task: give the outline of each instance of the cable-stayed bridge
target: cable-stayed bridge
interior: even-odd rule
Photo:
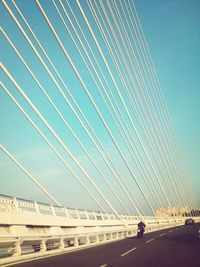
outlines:
[[[3,129],[0,148],[2,157],[1,184],[7,183],[4,178],[16,173],[17,187],[12,191],[13,196],[8,196],[3,191],[0,197],[2,246],[10,249],[6,255],[14,255],[17,259],[23,257],[36,257],[34,252],[47,253],[49,247],[56,248],[60,251],[73,248],[81,244],[89,244],[109,241],[135,235],[137,222],[144,220],[147,224],[147,232],[155,231],[184,224],[185,216],[193,216],[199,221],[198,207],[193,192],[188,171],[173,128],[151,54],[133,1],[59,1],[3,1],[1,3],[2,16],[1,37],[2,50],[1,69],[1,97],[3,101],[1,123]]]

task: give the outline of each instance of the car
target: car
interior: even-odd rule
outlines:
[[[195,223],[194,219],[190,218],[187,218],[185,221],[185,225],[191,225],[195,224]]]

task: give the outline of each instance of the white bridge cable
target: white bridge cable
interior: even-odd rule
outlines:
[[[139,103],[142,109],[144,116],[145,114],[146,122],[148,123],[150,130],[151,128],[149,122],[149,118],[152,124],[156,134],[157,138],[155,138],[156,143],[158,138],[158,140],[160,144],[160,147],[158,144],[158,152],[161,158],[162,158],[164,154],[164,160],[161,162],[166,162],[167,166],[164,164],[167,174],[170,170],[171,175],[175,177],[168,160],[168,158],[164,149],[158,133],[157,128],[152,117],[147,103],[142,89],[141,84],[138,78],[127,48],[127,47],[115,18],[113,11],[110,5],[109,1],[106,1],[112,17],[114,21],[116,28],[124,47],[129,60],[130,64],[135,75],[135,77],[144,101],[149,115],[149,117],[148,117],[144,109],[143,104],[136,89],[130,70],[127,64],[123,53],[119,43],[118,42],[116,35],[114,33],[113,29],[102,1],[100,1],[101,6],[104,13],[108,22],[112,32],[115,39],[124,63],[128,72],[130,78],[133,83],[133,87],[137,97],[138,101],[135,103]],[[174,183],[171,183],[175,193],[177,197],[177,201],[178,201],[180,197],[181,200],[181,196],[178,193],[177,189],[174,185]],[[171,181],[171,177],[169,173],[169,177]],[[162,152],[161,154],[160,149],[161,147]],[[174,181],[176,185],[176,181],[174,179]],[[169,168],[166,167],[168,166]]]
[[[110,189],[117,200],[118,201],[119,201],[121,205],[128,215],[130,215],[127,209],[121,200],[117,195],[113,189],[113,188],[101,171],[99,167],[96,164],[85,147],[83,145],[80,140],[75,133],[71,127],[67,122],[58,108],[54,103],[43,87],[33,73],[30,68],[24,60],[22,56],[21,56],[19,52],[13,44],[5,32],[1,29],[2,32],[4,36],[19,58],[22,62],[30,74],[33,78],[48,100],[65,125],[69,130],[72,134],[83,150],[99,174],[103,179]]]
[[[132,14],[132,17],[129,13],[129,10],[131,10],[130,6],[128,9],[126,3],[124,3],[126,7],[126,12],[129,16],[130,20],[130,25],[131,23],[132,27],[134,30],[135,35],[134,36],[136,36],[136,37],[138,41],[138,36],[136,35],[138,35],[135,30],[135,25],[133,23],[133,18],[136,25],[137,24],[135,20],[134,14]],[[166,123],[163,124],[163,121],[161,120],[162,125],[164,129],[164,131],[168,141],[171,142],[168,139],[168,137],[166,133],[165,126],[166,128]],[[153,84],[152,78],[150,74],[149,79],[147,77],[147,80],[148,84],[150,79],[152,84]],[[144,58],[144,62],[146,62],[146,57],[145,59],[144,54],[141,48],[141,45],[139,44],[140,45],[140,49],[142,53]],[[156,106],[157,110],[159,109],[155,103],[155,101],[154,94],[153,96],[154,103]],[[130,29],[130,33],[133,39],[134,39],[132,32]],[[143,67],[143,63],[141,59],[141,57],[140,60]],[[173,162],[177,163],[177,162],[175,159]],[[170,145],[170,150],[171,148],[171,143]],[[173,151],[170,155],[172,154],[173,156]],[[147,68],[148,72],[149,74],[149,71]],[[146,71],[145,74],[146,76]],[[129,27],[129,24],[128,25]],[[162,111],[161,112],[162,114]]]
[[[166,132],[170,133],[170,134],[172,138],[171,142],[167,139],[169,143],[170,149],[174,158],[178,159],[174,161],[178,166],[179,164],[179,170],[181,174],[181,167],[183,168],[180,163],[181,159],[180,154],[179,152],[178,154],[176,150],[174,153],[174,149],[177,148],[177,140],[175,136],[170,122],[169,115],[167,110],[166,105],[158,79],[154,65],[152,59],[142,28],[138,17],[137,12],[133,2],[134,9],[139,26],[139,28],[137,25],[131,6],[130,5],[128,9],[127,7],[128,14],[130,9],[132,13],[132,17],[133,17],[140,37],[144,52],[146,54],[146,58],[145,57],[143,53],[143,56],[145,61],[148,66],[149,62],[149,66],[148,72],[150,72],[149,75],[151,82],[155,84],[154,88],[155,88],[154,92],[157,97],[158,101],[157,110],[159,109],[161,114],[162,114],[163,120],[161,120],[162,125],[166,135],[167,136]],[[183,179],[180,178],[180,181],[183,182]],[[130,18],[130,22],[132,23],[132,21]],[[161,107],[163,104],[163,110]],[[194,199],[193,195],[192,198],[190,199]],[[148,63],[146,61],[147,57]],[[182,171],[182,175],[184,176],[183,173]],[[153,80],[152,82],[152,78],[153,76]],[[157,86],[157,90],[156,92],[156,88]],[[142,34],[139,33],[141,32]]]
[[[122,220],[120,216],[110,202],[96,184],[90,176],[79,162],[68,148],[63,142],[56,132],[55,131],[49,124],[42,115],[32,102],[17,83],[12,76],[2,64],[2,68],[5,73],[23,97],[31,107],[41,120],[44,124],[49,130],[67,153],[84,175],[90,182],[102,198],[107,204],[111,209],[118,219]]]
[[[107,43],[106,37],[103,37],[104,40],[110,53],[111,53],[111,57],[113,58],[114,64],[115,64],[115,56],[114,57],[112,51],[109,47],[109,43]],[[97,21],[98,19],[96,15],[96,22],[100,28],[99,29],[101,33],[101,34],[106,35],[102,32],[101,27],[101,23]],[[123,77],[120,75],[120,71],[118,71],[118,72],[122,79],[122,84],[124,84],[125,88],[126,86],[123,81]],[[138,121],[140,125],[140,119],[138,117],[136,111],[135,114],[138,120]],[[92,6],[91,2],[88,1],[89,4],[90,2],[91,8]],[[104,21],[102,18],[102,22],[104,25]],[[95,13],[93,10],[93,15],[95,15]],[[116,52],[116,57],[118,57],[118,55]],[[117,69],[118,67],[116,65],[114,66],[116,66]],[[96,6],[97,8],[98,10],[98,6]],[[109,35],[108,31],[107,34],[108,35]],[[134,107],[133,105],[133,109],[135,109]],[[106,27],[105,24],[104,26]],[[112,38],[111,41],[112,43]],[[132,137],[131,139],[133,140]],[[140,154],[139,152],[138,154]],[[101,14],[100,15],[101,17]],[[145,167],[145,164],[144,165]]]
[[[142,212],[142,214],[144,214],[140,207],[138,205],[133,195],[130,191],[128,187],[121,177],[115,166],[112,163],[112,167],[107,163],[106,158],[108,158],[111,164],[112,162],[103,146],[95,133],[92,128],[85,116],[82,112],[72,95],[65,84],[57,71],[49,58],[43,48],[39,41],[32,30],[31,29],[24,17],[22,17],[24,21],[33,35],[38,44],[44,53],[48,61],[51,65],[61,81],[63,85],[69,94],[79,111],[85,120],[87,124],[93,133],[100,146],[103,151],[103,154],[100,150],[98,146],[90,134],[78,115],[69,101],[56,81],[46,65],[42,59],[32,43],[14,15],[7,5],[6,6],[6,7],[9,12],[18,26],[28,42],[35,53],[55,84],[61,94],[73,112],[93,143],[111,171],[112,173],[116,178],[123,191],[131,203],[132,205],[136,210],[139,216]],[[23,16],[19,9],[18,10],[19,13],[20,11],[20,15]],[[16,3],[14,7],[17,7]]]
[[[72,107],[67,99],[63,93],[61,89],[58,85],[54,78],[51,74],[46,66],[39,55],[37,51],[32,44],[30,40],[27,36],[23,29],[22,29],[20,24],[19,24],[17,20],[9,8],[9,12],[15,21],[26,38],[34,51],[39,58],[45,68],[49,74],[50,76],[53,80],[59,90],[67,102],[73,110],[74,111],[73,107]],[[132,204],[136,209],[138,213],[139,214],[140,214],[138,210],[139,208],[140,210],[139,206],[137,209],[136,207],[136,203],[133,203],[133,194],[132,196],[131,194],[132,200],[128,194],[128,197]],[[80,121],[82,125],[83,125],[81,121],[80,120],[79,118],[79,122]],[[128,190],[128,186],[126,189]],[[86,130],[85,126],[84,129]],[[78,119],[78,116],[77,117]],[[129,192],[130,194],[130,191]]]
[[[83,55],[77,45],[69,29],[66,24],[64,19],[59,10],[54,0],[52,1],[61,19],[71,38],[83,61],[88,71],[98,90],[102,98],[104,103],[108,110],[113,120],[121,135],[122,135],[122,134],[120,129],[118,128],[117,123],[107,103],[107,102],[102,94],[98,84],[97,84],[96,80],[93,75],[86,61],[85,60]],[[106,95],[108,96],[105,88],[90,58],[79,36],[77,35],[79,41],[89,61],[92,66],[95,73],[98,78],[98,80],[103,88]],[[126,141],[123,136],[122,137],[122,139],[126,145],[126,146],[130,153],[132,153],[131,152],[128,145],[127,145]],[[67,15],[66,11],[60,0],[60,3],[66,15]],[[73,24],[71,24],[71,25],[74,29]],[[77,33],[74,28],[75,33],[77,34]],[[113,104],[109,101],[111,105]],[[120,121],[119,118],[118,121]]]
[[[143,133],[146,137],[144,138],[148,138],[148,136],[152,138],[150,134],[147,134],[145,133],[143,128],[145,128],[147,132],[148,131],[149,131],[145,123],[144,122],[142,127],[140,120],[138,119],[139,124],[143,131]],[[144,80],[144,79],[139,67],[135,54],[133,54],[133,60],[134,58],[136,63],[136,64],[139,69],[139,74],[143,84],[145,83]],[[125,32],[126,40],[128,40],[129,45],[131,48],[132,53],[134,53],[131,45],[130,45],[129,36],[126,32],[125,27],[122,25],[122,27]],[[120,16],[120,20],[121,24],[123,24],[123,20],[122,20],[120,15],[118,11],[118,16]],[[134,37],[133,39],[134,43],[137,50],[138,53],[138,51],[137,46],[135,42]],[[132,103],[131,104],[131,105],[134,111],[135,109],[134,104]],[[153,150],[152,146],[150,142],[148,142],[150,146],[151,150]],[[115,11],[116,9],[118,10],[116,3],[115,6]],[[169,189],[171,190],[171,195],[172,193],[174,194],[173,190]],[[132,31],[130,28],[130,32],[132,36]],[[124,11],[124,15],[126,19],[126,15]],[[174,198],[176,199],[175,201],[178,201],[175,196]],[[137,116],[139,115],[135,114],[137,118],[139,117]],[[157,155],[157,150],[153,153],[156,153]],[[143,68],[144,68],[143,64],[141,61]],[[134,102],[137,104],[137,101]],[[122,5],[122,9],[123,11],[123,7]],[[129,25],[127,21],[128,27]],[[157,156],[159,159],[161,158]],[[158,162],[157,164],[159,164]],[[120,3],[121,5],[121,2]],[[130,91],[131,93],[131,90]],[[148,91],[147,92],[148,94]],[[132,102],[132,99],[131,101]],[[139,110],[138,111],[139,113]],[[165,179],[166,181],[166,178]]]
[[[149,87],[150,88],[151,86],[149,81],[151,81],[152,86],[154,87],[154,82],[153,84],[152,78],[151,76],[147,76],[147,73],[144,66],[143,61],[145,62],[147,66],[146,58],[145,57],[142,61],[140,53],[138,50],[137,44],[136,44],[134,36],[135,36],[137,36],[136,37],[138,41],[139,42],[138,38],[137,34],[138,35],[135,29],[135,25],[132,23],[132,19],[130,14],[129,13],[129,7],[128,9],[126,3],[124,3],[126,7],[126,11],[124,11],[123,6],[120,0],[120,4],[122,9],[129,28],[129,31],[137,51],[139,58],[141,64]],[[166,132],[165,127],[163,124],[162,118],[160,118],[160,119],[164,132],[165,135],[169,144],[171,153],[170,155],[171,155],[174,157],[174,152],[172,151],[171,146],[169,139],[169,138]],[[157,111],[160,109],[157,106],[153,92],[151,93],[153,100],[154,106],[155,106]],[[133,29],[135,34],[133,35],[132,31],[129,26],[129,23],[127,17],[127,13],[130,19],[130,22],[133,27],[131,28]],[[150,96],[147,89],[146,92],[146,93],[150,102],[149,102],[152,108],[153,106],[153,105],[150,99]],[[172,162],[173,165],[175,161],[176,165],[177,164],[177,160],[174,158],[174,159]],[[139,44],[140,48],[141,51],[142,49],[140,44]],[[144,58],[144,54],[143,51],[142,52]],[[154,111],[155,112],[154,114],[156,115],[156,112]],[[146,70],[150,71],[148,69]],[[129,34],[128,37],[129,39]],[[148,66],[146,67],[148,68]],[[151,92],[151,90],[149,91]],[[136,24],[136,21],[135,22]],[[148,73],[149,75],[149,72]],[[171,157],[170,158],[171,160]]]
[[[72,169],[64,159],[43,133],[30,117],[24,110],[14,97],[9,91],[6,87],[1,81],[0,84],[1,85],[3,89],[15,104],[18,108],[28,120],[31,124],[37,131],[45,141],[51,148],[68,170],[75,178],[89,195],[97,206],[105,213],[106,213],[105,209],[101,206],[101,204],[97,201],[95,197],[87,188],[78,176]],[[3,68],[2,64],[0,67]]]
[[[188,188],[188,192],[189,190],[192,197],[191,199],[192,201],[192,205],[193,209],[194,209],[198,210],[199,208],[197,204],[196,198],[194,197],[195,195],[193,189],[191,185],[191,183],[189,179],[191,179],[189,173],[187,169],[185,173],[185,174],[188,179],[184,182],[186,182],[186,187]]]
[[[81,44],[84,51],[85,51],[86,55],[92,66],[105,93],[112,108],[112,109],[116,115],[118,121],[121,127],[121,130],[119,127],[117,124],[116,120],[113,116],[112,112],[109,107],[107,103],[107,101],[102,94],[99,87],[84,58],[81,52],[77,46],[76,42],[74,41],[73,37],[68,28],[56,4],[55,5],[55,1],[53,1],[54,5],[60,16],[65,26],[77,49],[91,76],[102,98],[115,124],[118,129],[127,148],[132,157],[133,157],[132,153],[123,135],[122,131],[123,131],[123,127],[119,118],[107,93],[102,81],[101,81],[97,72],[84,46],[81,41],[79,36],[77,36]],[[160,199],[158,199],[157,198],[156,203],[160,203],[162,207],[162,204],[160,200]],[[150,192],[150,193],[154,192],[154,188],[152,185]],[[67,15],[66,11],[64,8],[64,7],[61,2],[60,2],[65,13]],[[145,183],[149,190],[149,186],[145,179],[144,181]],[[137,156],[137,154],[134,150],[134,153],[137,159],[139,160]],[[143,168],[141,163],[139,161],[140,166]],[[138,168],[139,171],[142,176],[140,169]],[[128,138],[128,137],[125,132],[126,138]],[[153,194],[152,193],[154,199],[155,198]],[[148,181],[148,177],[146,177],[147,179]]]
[[[145,88],[146,86],[144,79],[141,71],[135,54],[132,47],[131,42],[129,39],[129,35],[128,35],[126,30],[122,19],[116,3],[114,2],[113,1],[114,9],[115,11],[119,20],[120,25],[124,32],[125,38],[127,42],[132,55],[133,60],[136,64],[137,68],[134,70],[138,72],[142,83]],[[150,132],[149,127],[147,128],[146,124],[144,122],[142,123],[140,119],[138,114],[139,112],[139,107],[137,112],[136,109],[132,100],[129,92],[127,92],[128,98],[131,104],[131,106],[133,109],[134,113],[136,116],[139,124],[143,132],[145,138],[148,140],[148,137],[152,139],[151,140],[147,141],[151,149],[151,151],[155,151],[152,153],[156,153],[157,154],[157,150],[152,148],[155,147],[151,144],[155,141],[152,141],[153,137]],[[122,9],[125,17],[126,19],[126,15],[124,12],[123,7],[122,5]],[[158,159],[155,159],[157,162],[157,164],[161,164],[158,161]],[[134,39],[133,38],[134,44],[135,45],[137,49],[137,47]],[[137,105],[137,101],[135,99],[135,105]],[[157,155],[157,157],[157,158],[161,159],[161,157]],[[173,191],[174,190],[171,190],[171,195]],[[148,96],[148,91],[146,91],[146,92]],[[131,89],[129,89],[130,91],[131,93]],[[155,116],[157,115],[155,114],[154,114]],[[156,140],[156,138],[153,139]],[[138,53],[138,50],[137,51]],[[151,102],[150,103],[151,105]],[[149,133],[146,133],[147,132]],[[155,158],[155,155],[154,156]]]
[[[62,6],[63,7],[61,0],[60,3]],[[67,3],[69,7],[69,3],[67,1]],[[66,11],[64,9],[62,10]],[[65,12],[65,13],[66,13],[67,12]],[[72,24],[72,26],[73,26],[73,25]]]
[[[146,55],[151,73],[149,74],[152,82],[152,78],[153,76],[153,81],[155,84],[155,93],[157,97],[158,101],[158,105],[161,113],[163,117],[164,122],[162,122],[163,124],[163,128],[170,133],[172,140],[170,144],[170,147],[173,152],[173,156],[174,154],[174,149],[175,151],[175,157],[177,158],[176,163],[179,162],[180,171],[182,169],[181,173],[183,177],[186,175],[183,170],[185,165],[184,165],[182,160],[183,158],[180,152],[180,147],[178,150],[179,152],[177,152],[177,147],[178,147],[177,140],[174,133],[171,122],[170,123],[170,118],[163,95],[159,81],[157,75],[155,67],[153,63],[151,55],[144,34],[142,27],[140,23],[134,3],[133,2],[133,7],[136,15],[137,21],[136,21],[130,5],[127,11],[131,10],[132,14],[132,16],[134,19],[143,48]],[[194,200],[194,198],[193,194],[190,194],[191,199]],[[130,22],[132,23],[132,21],[130,18]],[[163,110],[161,107],[163,104]],[[138,25],[137,27],[137,22],[138,22],[139,27]],[[141,30],[141,35],[140,33]],[[146,61],[145,57],[144,58]]]
[[[146,154],[147,157],[149,162],[151,165],[155,175],[156,175],[156,173],[153,166],[151,161],[142,143],[137,131],[135,127],[128,111],[124,102],[118,89],[115,81],[113,75],[112,77],[112,73],[110,71],[106,61],[104,57],[100,47],[95,37],[89,24],[89,22],[88,22],[86,17],[84,17],[87,22],[87,24],[93,37],[95,40],[95,42],[101,54],[105,64],[112,79],[115,86],[115,88],[116,88],[121,100],[128,115],[134,129],[138,138],[143,149],[145,154]],[[162,188],[161,182],[160,185]],[[168,197],[165,194],[166,198]],[[79,3],[80,4],[78,0],[77,3]],[[168,202],[169,204],[169,199]]]
[[[53,3],[64,25],[73,41],[75,46],[79,53],[83,61],[97,88],[102,98],[104,103],[108,110],[110,115],[111,116],[116,127],[117,127],[120,134],[126,146],[126,147],[130,154],[133,159],[134,160],[135,160],[133,157],[132,152],[129,147],[129,146],[126,141],[122,132],[123,131],[123,127],[119,118],[117,114],[115,113],[117,117],[118,122],[120,123],[121,129],[119,127],[108,105],[107,101],[102,93],[100,88],[95,79],[89,67],[75,41],[62,16],[54,0],[53,1]],[[77,36],[78,37],[83,49],[86,54],[87,57],[90,62],[97,77],[107,97],[109,102],[112,107],[112,109],[115,112],[112,102],[110,100],[102,81],[101,80],[87,52],[79,37]],[[147,182],[146,184],[146,180],[145,183],[149,189]],[[141,173],[139,167],[138,169],[141,175]],[[61,2],[60,2],[63,8],[64,8],[64,7]],[[137,154],[135,152],[135,154],[137,158]],[[136,164],[138,168],[137,161],[136,163]],[[63,10],[66,12],[66,10],[64,9]],[[157,203],[156,200],[155,203]],[[127,134],[126,137],[127,139]],[[154,194],[153,197],[154,199]]]
[[[152,104],[149,97],[147,89],[145,93],[146,94],[142,93],[143,96],[146,95],[148,96],[148,104],[146,102],[146,104],[149,114],[151,114],[148,106],[149,105],[151,108],[152,110]],[[159,137],[159,139],[161,146],[161,148],[163,144],[164,146],[162,150],[162,152],[164,151],[168,151],[167,145],[166,144],[165,139],[161,142]],[[171,162],[168,162],[168,158],[171,159],[171,155],[170,154],[167,158],[166,156],[165,159],[167,159],[167,164],[169,167],[173,166],[172,160]],[[156,113],[153,114],[154,119],[155,117],[158,124],[156,125],[159,126],[158,128],[161,132],[160,125],[158,122],[158,119],[156,115]],[[177,188],[180,186],[178,185],[177,184],[175,179],[175,187],[177,191],[180,191],[181,188]],[[154,129],[155,128],[158,138],[159,136],[159,135],[155,127],[154,125]],[[171,168],[170,167],[171,171],[171,174],[175,177],[173,172]],[[141,72],[139,68],[139,72],[141,78]],[[146,89],[146,86],[143,87]],[[124,27],[123,30],[125,31]],[[136,65],[139,67],[138,64]],[[120,16],[119,13],[118,16]],[[160,154],[163,155],[163,153]],[[128,38],[129,40],[129,37]],[[135,55],[134,56],[135,58]],[[145,98],[144,99],[145,101]],[[152,121],[153,123],[153,120]],[[177,196],[178,198],[178,195]]]
[[[104,126],[105,126],[105,128],[117,150],[122,159],[135,182],[144,198],[150,209],[154,214],[154,210],[147,198],[143,190],[139,184],[131,168],[119,147],[111,131],[107,125],[103,117],[96,104],[94,100],[90,94],[87,87],[83,81],[78,71],[75,66],[66,50],[56,32],[48,18],[41,5],[38,0],[35,0],[38,6],[46,21],[54,35],[60,46],[70,64],[76,75],[82,86],[82,87],[88,96]],[[81,12],[83,15],[82,11],[83,11],[81,8]],[[80,4],[77,0],[78,5]],[[105,60],[104,56],[103,57]]]
[[[144,86],[145,87],[146,87],[143,77],[143,75],[142,74],[138,63],[134,52],[130,44],[129,36],[128,36],[122,20],[121,17],[121,16],[118,11],[117,5],[116,4],[114,8],[117,13],[117,16],[115,17],[119,17],[121,28],[123,28],[124,34],[125,32],[126,40],[128,40],[128,42],[127,42],[129,46],[129,47],[133,54],[133,58],[136,64],[137,68],[136,71],[138,68],[139,72],[139,75],[141,79]],[[142,127],[140,123],[140,125],[143,129],[144,126],[146,129],[146,126],[144,122]],[[131,105],[133,109],[135,109],[133,104]],[[158,144],[156,150],[160,149],[159,148]],[[151,134],[147,134],[149,135],[145,135],[147,136],[151,136]],[[148,91],[146,91],[146,92],[148,96]],[[161,155],[158,157],[161,158]],[[148,104],[150,103],[151,106],[151,102],[148,103]],[[147,107],[148,109],[148,105],[146,105]],[[154,116],[156,116],[157,117],[155,113]],[[136,103],[138,102],[136,101],[135,101]],[[156,140],[156,138],[153,139]],[[167,150],[166,147],[165,150]],[[135,45],[135,42],[134,43]],[[144,97],[144,94],[143,95]]]
[[[103,99],[105,104],[109,111],[112,118],[115,123],[116,127],[120,130],[120,133],[124,142],[126,145],[130,142],[131,142],[130,139],[127,134],[126,132],[127,130],[130,136],[130,133],[127,128],[127,124],[126,124],[125,119],[121,124],[120,122],[120,127],[118,126],[115,118],[112,113],[108,104],[108,100],[116,116],[118,121],[120,121],[120,120],[113,105],[111,100],[110,100],[109,96],[106,92],[106,90],[104,86],[102,85],[103,83],[97,74],[96,75],[98,78],[99,82],[100,82],[106,96],[106,98],[108,99],[107,101],[101,92],[98,86],[94,77],[95,76],[92,76],[88,66],[88,70],[91,76],[93,77],[95,84],[98,88],[100,94]],[[93,130],[90,126],[90,125],[85,118],[85,117],[81,110],[78,108],[79,111],[86,122],[88,126],[94,135],[99,144],[100,145],[103,152],[100,153],[103,159],[105,160],[105,159],[109,161],[110,162],[105,164],[109,164],[110,168],[109,168],[114,175],[118,176],[118,179],[121,179],[121,177],[119,177],[119,174],[117,170],[111,161],[111,160],[101,144],[100,141]],[[186,175],[186,172],[183,165],[183,167],[181,165],[181,163],[177,164],[177,161],[173,162],[180,168],[180,172],[182,171],[182,175]],[[62,79],[57,70],[53,66],[53,68],[60,80],[63,86],[67,89],[65,84]],[[56,106],[53,106],[57,113],[61,115],[60,118],[62,119],[66,126],[67,126],[66,123],[67,123],[60,112]],[[48,61],[51,62],[42,46],[38,43],[39,41],[37,42]],[[24,35],[27,40],[38,57],[38,55],[40,55],[35,52],[37,51],[31,43],[30,39],[27,39],[25,35]],[[50,75],[49,70],[46,69],[48,68],[45,68],[48,73],[49,74],[53,81],[56,85],[56,87],[58,87],[58,83],[57,82],[53,80],[55,78],[51,75]],[[138,161],[143,173],[145,173],[144,174],[148,172],[148,170],[145,171],[143,167],[142,169],[142,162]],[[50,102],[51,103],[53,103],[51,99],[46,93],[46,91],[43,92],[47,98]],[[189,190],[189,187],[188,189],[186,178],[185,179],[185,184],[183,184],[183,188],[185,185],[185,190]],[[74,100],[72,95],[69,94],[71,93],[67,91],[75,104],[77,107],[77,103]],[[154,102],[154,106],[158,109],[157,104],[155,99]],[[42,90],[37,81],[39,82],[36,77],[36,82],[40,88]],[[150,101],[151,105],[151,107],[155,113],[153,106],[153,105]],[[125,125],[125,132],[123,129],[123,125],[122,123],[124,123]],[[77,142],[81,145],[77,140],[77,136],[76,135],[74,136]],[[171,150],[170,151],[172,151],[174,153],[173,156],[175,159],[176,153]],[[183,178],[182,180],[180,176],[180,183],[183,183]],[[12,1],[16,8],[17,8],[17,6],[13,0]],[[30,27],[29,29],[33,35],[34,34],[32,30]],[[63,9],[63,7],[62,2],[59,0],[60,3]],[[29,67],[29,72],[32,76],[34,78],[30,71],[31,71]],[[149,94],[148,97],[151,102],[151,98]],[[128,148],[130,154],[132,155],[132,152]],[[95,146],[96,148],[99,147],[96,143]],[[93,68],[93,66],[92,61],[90,61],[90,62]],[[56,5],[54,0],[53,0],[54,6]],[[46,67],[45,66],[40,59],[40,60],[44,67]],[[115,100],[113,97],[113,101],[115,102],[115,106],[116,104]],[[166,137],[169,138],[167,135],[167,134],[165,131]],[[79,117],[76,116],[80,121],[80,117],[78,116]],[[170,143],[170,150],[171,148],[172,144]],[[68,1],[65,2],[67,3],[69,7],[69,5]],[[126,142],[126,136],[127,137],[128,141]],[[139,213],[138,210],[134,207],[137,211],[139,215]],[[35,35],[34,36],[34,38],[38,38]],[[133,147],[131,143],[131,147],[133,150]],[[66,99],[62,93],[61,93],[64,98]],[[81,124],[83,126],[82,122],[79,121]],[[99,171],[97,170],[100,175],[100,169]],[[122,116],[122,113],[120,113],[120,116]],[[161,123],[163,123],[161,119],[160,118]],[[85,130],[87,134],[87,132],[84,127],[84,131]],[[6,39],[5,32],[4,34],[4,35]],[[10,44],[13,49],[15,50],[12,46],[11,44]],[[60,92],[60,87],[58,89]],[[66,102],[69,104],[69,103],[67,100]],[[15,22],[17,21],[14,18]],[[24,34],[22,30],[20,29],[21,30],[23,34]],[[110,91],[111,93],[112,95],[112,91]],[[72,110],[74,112],[72,108],[70,107]],[[92,140],[95,140],[93,139],[89,138]],[[136,156],[138,159],[137,155],[136,153]],[[168,160],[172,160],[171,158]],[[171,165],[175,167],[173,164]],[[20,28],[19,25],[17,26]],[[120,182],[123,182],[123,178],[122,181]],[[89,4],[92,5],[92,3]],[[20,12],[19,9],[18,12]],[[127,38],[128,40],[130,39],[128,38]],[[82,58],[83,60],[85,59],[83,58]],[[146,81],[142,82],[145,83],[145,82]],[[130,99],[129,96],[128,99]],[[158,108],[161,109],[161,107]],[[120,111],[121,110],[117,111],[120,112]],[[167,139],[169,141],[167,142],[170,142],[169,140]],[[127,186],[125,185],[124,185],[125,187]],[[192,199],[191,203],[193,201]],[[37,0],[36,3],[38,2]],[[11,16],[13,17],[12,14]],[[15,52],[17,53],[16,50]],[[21,58],[20,60],[22,61]],[[167,127],[169,126],[164,126]],[[182,170],[181,167],[183,168]],[[136,202],[134,199],[133,200]],[[105,79],[104,81],[106,81]],[[124,135],[125,137],[123,137]],[[169,151],[167,152],[169,153]],[[4,0],[3,1],[4,3]],[[21,14],[20,15],[21,17]],[[85,64],[85,61],[84,62]],[[123,80],[123,77],[122,78]],[[164,121],[164,118],[163,119]],[[137,147],[136,148],[137,150]],[[134,152],[135,154],[135,151]],[[141,159],[142,161],[142,158]],[[138,168],[138,165],[137,166]],[[138,169],[139,171],[139,168]],[[187,176],[188,178],[188,175]],[[159,201],[159,198],[158,199]],[[171,199],[170,200],[171,202]]]
[[[86,37],[85,37],[84,33],[79,24],[68,1],[66,1],[67,4],[78,26],[78,27],[82,34],[87,45],[90,50],[90,51],[93,56],[93,58],[98,67],[98,69],[103,77],[106,84],[109,89],[109,86],[100,67],[92,50],[88,42]],[[110,160],[108,155],[106,155],[110,163],[114,169],[117,175],[120,179],[121,180],[120,184],[122,182],[125,187],[129,193],[133,198],[133,196],[130,191],[125,182],[120,176],[120,175],[116,168]],[[71,20],[66,12],[66,11],[61,1],[59,0],[60,3],[63,9],[63,10],[67,17],[78,39],[81,44],[83,44],[82,43],[73,24],[71,21]],[[96,136],[93,131],[93,135],[94,133],[96,140],[97,138],[99,145],[100,143],[100,141],[99,141],[97,136]],[[104,86],[102,82],[100,81],[101,84],[103,89],[104,89]],[[109,98],[107,93],[105,89],[104,91],[105,93],[108,98]],[[88,58],[92,66],[94,66],[93,65],[90,59]],[[105,150],[104,149],[104,153],[107,154]],[[84,45],[83,47],[83,48],[85,52]],[[101,96],[103,95],[100,92]],[[111,106],[113,107],[112,103]],[[110,100],[109,102],[111,103]],[[95,72],[96,74],[96,71]],[[98,77],[98,74],[97,75]],[[120,132],[121,134],[121,131]],[[102,145],[101,146],[102,148]]]
[[[28,172],[16,158],[1,144],[0,143],[0,148],[14,163],[29,177],[43,192],[57,205],[61,207],[63,206],[47,191],[37,180],[33,175]],[[2,83],[0,85],[3,86]]]
[[[192,205],[192,207],[196,207],[197,210],[199,208],[197,204],[193,190],[190,179],[191,179],[190,176],[188,169],[186,167],[186,163],[183,162],[184,158],[182,154],[182,152],[180,148],[177,140],[175,138],[177,145],[177,147],[179,151],[181,161],[180,162],[181,166],[182,164],[182,171],[185,179],[184,182],[185,190],[188,191],[189,195]]]
[[[113,106],[111,102],[112,108],[117,118],[120,125],[120,127],[133,151],[134,154],[142,170],[142,174],[138,167],[138,169],[144,180],[144,181],[148,188],[149,190],[149,185],[151,188],[151,193],[152,191],[155,195],[154,198],[156,197],[157,200],[160,205],[163,206],[161,199],[158,194],[157,189],[151,182],[148,177],[150,177],[150,175],[143,160],[139,150],[138,150],[134,140],[131,135],[127,125],[120,110],[116,101],[113,96],[112,91],[111,93],[113,100],[114,101],[118,111],[120,114],[121,119],[119,119],[119,118],[114,107]],[[91,2],[89,1],[87,1],[88,5],[92,5],[88,7],[90,8],[97,25],[98,26],[105,43],[109,51],[110,52],[111,52],[110,49],[111,49],[109,44],[105,38],[105,36],[104,32],[102,32],[101,24],[98,19],[94,10]],[[115,65],[121,79],[123,84],[123,78],[118,70],[118,66],[116,65]],[[133,146],[130,140],[130,138],[135,146],[135,149]],[[129,132],[129,137],[126,132],[126,131]],[[122,122],[124,123],[124,127],[123,128]],[[113,59],[113,55],[111,55],[112,57]],[[132,154],[131,150],[130,153]],[[114,63],[115,64],[115,60]],[[140,160],[139,158],[140,156]],[[148,180],[148,184],[147,182]]]

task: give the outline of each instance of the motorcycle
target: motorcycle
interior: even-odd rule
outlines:
[[[138,228],[137,231],[137,237],[138,239],[143,238],[144,232],[144,228]]]

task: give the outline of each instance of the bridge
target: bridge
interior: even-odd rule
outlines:
[[[2,46],[0,93],[1,104],[0,179],[1,186],[0,197],[0,265],[7,266],[14,264],[21,266],[134,266],[147,266],[151,261],[151,266],[177,266],[174,255],[185,254],[184,259],[177,259],[183,267],[187,262],[199,267],[199,236],[200,210],[194,194],[190,175],[174,130],[163,93],[147,42],[133,1],[88,0],[84,1],[45,1],[41,0],[29,1],[1,0],[1,48]],[[144,221],[146,225],[145,237],[141,240],[136,240],[137,226],[140,221]],[[184,227],[186,218],[192,218],[195,223],[192,227]],[[142,259],[147,247],[149,248],[146,258]],[[160,249],[162,258],[154,253]]]

